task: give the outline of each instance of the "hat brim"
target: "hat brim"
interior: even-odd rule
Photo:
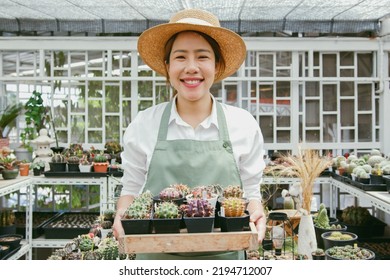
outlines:
[[[237,71],[245,60],[246,54],[246,47],[244,42],[240,36],[234,32],[228,29],[220,27],[209,26],[184,23],[166,23],[151,28],[143,32],[139,38],[138,43],[138,51],[143,61],[155,71],[163,76],[167,77],[166,67],[164,60],[164,52],[167,41],[175,34],[184,31],[198,31],[206,34],[215,40],[219,45],[221,50],[221,54],[225,61],[225,69],[217,73],[215,77],[215,82],[219,81],[231,75]]]

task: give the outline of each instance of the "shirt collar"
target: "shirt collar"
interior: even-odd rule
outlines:
[[[213,101],[212,110],[210,116],[205,119],[205,120],[199,125],[206,129],[213,125],[217,128],[218,128],[218,124],[216,104],[217,101],[215,100],[214,96],[210,94],[211,97]],[[173,102],[173,106],[172,106],[170,115],[169,124],[171,124],[174,120],[178,126],[179,125],[188,126],[188,125],[180,116],[177,111],[176,102],[177,96],[175,96],[172,102]]]

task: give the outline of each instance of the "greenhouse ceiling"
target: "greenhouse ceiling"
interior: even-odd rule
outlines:
[[[172,14],[185,8],[201,8],[216,14],[220,19],[223,26],[231,29],[240,34],[253,35],[264,32],[307,33],[324,33],[329,34],[371,32],[379,33],[381,28],[381,21],[389,18],[390,12],[390,0],[81,0],[0,0],[0,31],[3,36],[10,34],[16,34],[20,35],[32,33],[36,35],[55,35],[61,33],[76,33],[101,34],[122,33],[139,34],[147,28],[163,22],[167,22]]]

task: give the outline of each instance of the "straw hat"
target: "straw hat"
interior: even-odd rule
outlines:
[[[201,32],[206,34],[213,38],[220,46],[221,53],[225,61],[225,68],[218,72],[215,77],[215,81],[219,81],[233,74],[242,64],[246,55],[246,47],[244,42],[240,36],[234,32],[228,29],[220,27],[219,21],[217,17],[209,12],[197,9],[187,9],[179,12],[172,16],[169,23],[158,25],[143,32],[139,38],[138,43],[138,50],[140,55],[144,62],[161,75],[167,76],[166,67],[164,60],[164,51],[167,41],[175,34],[182,31],[189,31],[189,30]]]

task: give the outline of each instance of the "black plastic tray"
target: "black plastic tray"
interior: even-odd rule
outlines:
[[[21,246],[21,245],[17,247],[11,251],[10,251],[0,259],[1,260],[6,260],[18,251],[20,250]]]
[[[350,184],[356,187],[365,191],[380,191],[382,192],[387,190],[387,188],[386,184],[365,184],[357,181],[351,180],[350,179]]]
[[[33,217],[32,238],[37,238],[42,235],[44,234],[43,226],[49,222],[53,220],[61,214],[60,212],[33,212],[32,217]],[[20,224],[16,223],[16,233],[22,235],[24,239],[25,238],[26,228],[26,219],[25,221],[26,213],[24,212],[15,212],[16,220],[18,222],[20,218]],[[38,217],[42,218],[40,223],[36,222],[38,218]]]
[[[46,239],[72,239],[80,235],[89,233],[90,229],[92,228],[93,224],[99,217],[99,213],[91,212],[63,212],[63,213],[51,221],[47,223],[43,227]],[[73,217],[80,216],[84,218],[86,223],[82,226],[70,227],[54,227],[54,224],[60,221],[65,221],[72,218]]]
[[[100,177],[104,177],[108,176],[108,173],[92,172],[58,172],[46,171],[48,172],[44,172],[44,176],[47,177],[85,177],[89,178]]]

